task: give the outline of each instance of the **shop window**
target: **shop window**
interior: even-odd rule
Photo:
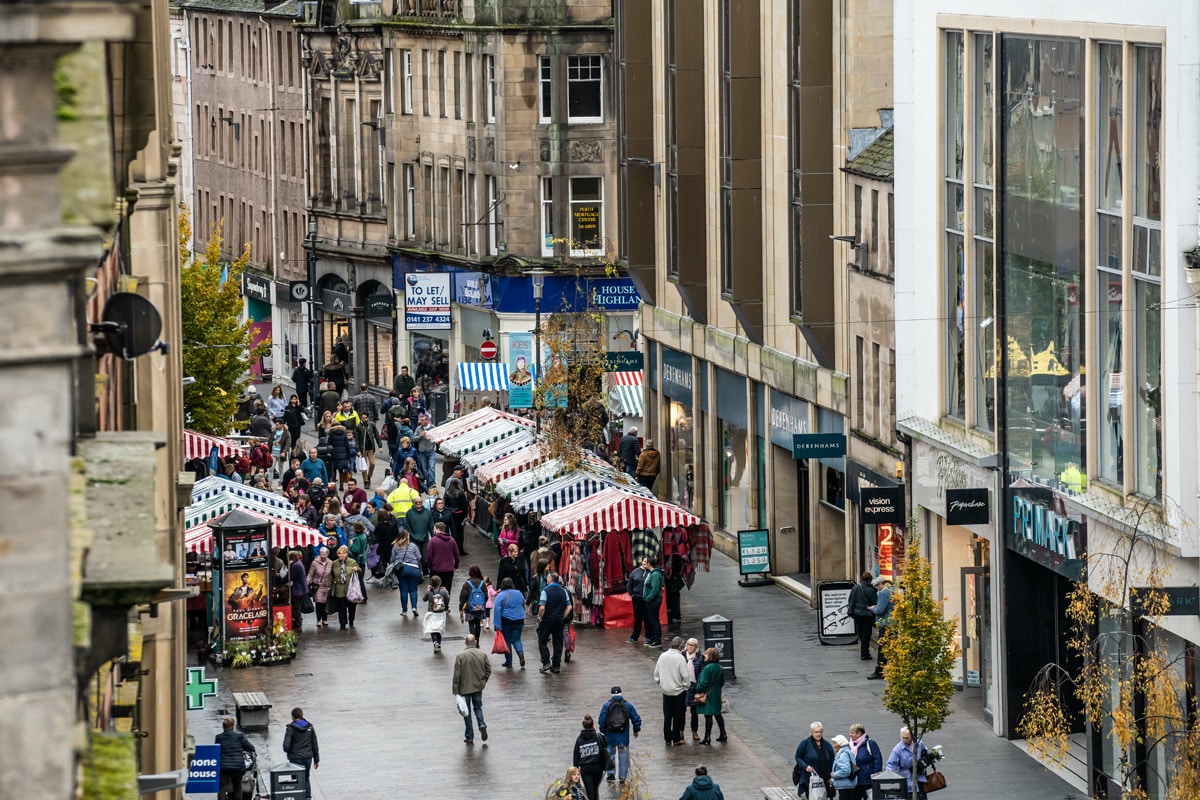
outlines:
[[[483,70],[485,117],[486,122],[492,123],[496,121],[497,89],[495,55],[483,55]]]
[[[568,122],[573,123],[596,123],[603,122],[603,60],[601,55],[572,55],[567,58],[568,74]],[[549,117],[549,102],[546,103],[545,116]]]
[[[572,177],[570,181],[571,234],[570,255],[574,257],[601,256],[605,254],[604,235],[604,213],[603,177]]]

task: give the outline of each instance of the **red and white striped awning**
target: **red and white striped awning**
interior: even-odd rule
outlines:
[[[518,474],[542,463],[546,460],[546,456],[539,444],[534,443],[509,455],[485,465],[479,467],[474,474],[476,481],[481,484],[493,484],[512,476]]]
[[[428,435],[431,440],[438,444],[497,420],[506,420],[518,423],[532,429],[536,427],[535,422],[500,410],[492,407],[485,407],[456,419],[433,428]]]
[[[629,493],[618,488],[609,488],[578,502],[547,514],[540,519],[541,526],[549,532],[581,538],[598,531],[619,531],[648,528],[655,529],[668,526],[687,526],[700,524],[702,520],[673,504]]]
[[[287,548],[299,548],[325,541],[318,530],[309,528],[305,525],[275,518],[270,516],[245,509],[241,510],[272,523],[272,545]],[[214,538],[207,522],[185,530],[184,541],[185,552],[212,553],[214,546]]]
[[[184,429],[184,457],[186,461],[196,458],[207,459],[213,446],[218,447],[218,453],[222,458],[235,457],[246,455],[246,448],[238,442],[223,438],[203,434],[189,429]]]

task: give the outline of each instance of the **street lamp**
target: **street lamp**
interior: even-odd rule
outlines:
[[[307,256],[307,281],[309,285],[310,366],[315,375],[319,370],[319,365],[317,359],[317,344],[316,344],[318,324],[316,316],[316,277],[317,257],[316,253],[317,239],[317,220],[310,210],[308,219]]]
[[[541,303],[543,295],[544,281],[547,271],[540,268],[529,270],[526,274],[532,281],[533,294],[535,302],[535,373],[537,390],[541,388],[540,384],[543,380],[542,369],[541,324]],[[536,432],[540,435],[542,410],[535,394],[534,408]]]

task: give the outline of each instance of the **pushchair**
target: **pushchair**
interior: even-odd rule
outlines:
[[[245,770],[242,777],[241,796],[244,800],[258,800],[264,796],[261,791],[260,774],[255,753],[243,752]],[[233,795],[223,786],[218,800],[226,800]]]

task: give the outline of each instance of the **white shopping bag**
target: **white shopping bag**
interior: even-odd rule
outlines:
[[[456,695],[456,704],[458,713],[464,718],[468,716],[469,712],[469,708],[466,700],[463,695]]]
[[[826,785],[824,781],[819,775],[814,774],[809,777],[808,792],[807,796],[808,800],[827,800],[828,796]]]

